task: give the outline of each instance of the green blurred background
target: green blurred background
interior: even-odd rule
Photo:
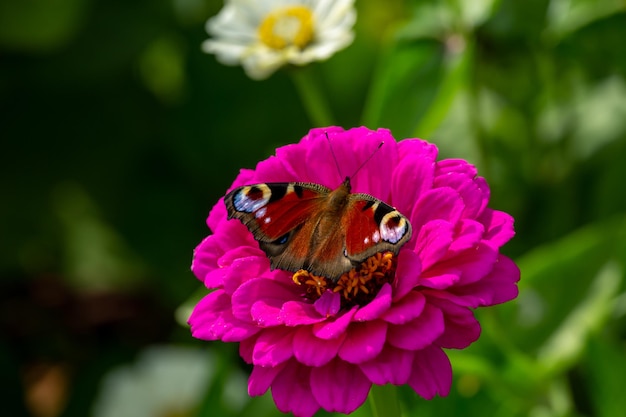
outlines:
[[[299,140],[314,124],[308,117],[288,68],[261,82],[249,80],[240,67],[224,67],[200,50],[206,20],[222,8],[221,0],[0,0],[0,192],[0,367],[3,416],[278,416],[269,396],[249,400],[246,395],[246,369],[232,344],[196,342],[182,325],[187,309],[179,309],[201,286],[189,270],[193,247],[208,233],[204,218],[241,169],[269,156],[277,146]],[[426,402],[403,386],[400,393],[408,416],[619,416],[626,410],[626,295],[625,290],[626,234],[626,2],[622,0],[455,0],[441,1],[359,0],[355,43],[326,62],[302,69],[326,97],[339,126],[389,127],[396,138],[420,137],[438,144],[441,157],[461,157],[477,165],[492,187],[491,206],[515,216],[517,235],[503,250],[522,267],[521,295],[515,302],[477,312],[484,330],[481,339],[465,351],[450,352],[456,377],[449,397]],[[354,415],[370,415],[367,404]]]

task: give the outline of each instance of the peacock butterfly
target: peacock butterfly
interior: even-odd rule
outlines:
[[[409,220],[395,209],[379,199],[364,193],[351,193],[350,177],[346,177],[341,185],[333,190],[318,184],[301,182],[263,183],[238,187],[230,191],[224,199],[229,219],[238,218],[250,231],[270,260],[271,268],[295,272],[301,269],[307,270],[313,274],[337,281],[341,275],[377,253],[387,251],[397,254],[400,249],[411,237],[412,230]]]

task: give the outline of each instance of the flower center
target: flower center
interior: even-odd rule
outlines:
[[[310,43],[313,37],[313,16],[312,12],[307,6],[291,6],[282,8],[269,13],[261,23],[258,29],[258,34],[261,42],[273,49],[283,49],[292,45],[301,49]]]
[[[386,283],[391,283],[395,277],[396,257],[390,252],[378,253],[362,262],[360,266],[342,275],[336,283],[329,279],[314,275],[305,270],[299,270],[293,276],[294,283],[304,287],[304,296],[313,301],[317,300],[328,289],[340,294],[342,307],[349,307],[355,305],[364,306],[374,299],[381,287]]]

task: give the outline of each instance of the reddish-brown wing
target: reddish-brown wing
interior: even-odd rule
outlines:
[[[343,184],[333,191],[318,184],[306,183],[268,183],[239,187],[226,195],[225,202],[230,218],[236,218],[246,225],[270,260],[272,267],[295,272],[300,269],[306,269],[314,274],[335,280],[362,261],[378,252],[389,251],[396,253],[411,236],[411,227],[408,220],[395,209],[381,201],[367,194],[350,194],[350,181],[347,177]]]
[[[313,234],[316,220],[324,211],[331,190],[320,185],[308,183],[266,183],[240,187],[233,190],[226,195],[224,200],[229,214],[229,218],[237,218],[248,228],[270,260],[272,268],[284,269],[295,272],[300,269],[308,269],[310,262],[311,238]]]
[[[353,262],[360,262],[377,253],[387,251],[397,254],[400,249],[411,237],[412,229],[409,220],[394,208],[381,201],[367,194],[350,194],[348,209],[342,219],[343,227],[346,231],[346,256]]]

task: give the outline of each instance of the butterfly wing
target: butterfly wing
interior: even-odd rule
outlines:
[[[229,218],[237,218],[248,228],[270,260],[272,268],[284,269],[294,272],[306,266],[309,252],[310,240],[316,217],[321,213],[330,190],[324,186],[308,183],[266,183],[240,187],[233,190],[226,195],[224,200],[229,214]]]
[[[394,208],[380,200],[367,194],[350,194],[348,207],[342,218],[342,223],[346,233],[346,256],[354,263],[359,263],[377,253],[388,251],[397,254],[402,246],[409,240],[412,234],[412,230],[409,220]]]
[[[410,239],[412,230],[408,219],[386,203],[367,194],[350,194],[349,178],[340,187],[333,191],[318,184],[306,183],[270,183],[245,186],[234,189],[225,196],[225,202],[230,218],[237,218],[248,228],[270,260],[271,267],[294,272],[305,268],[314,274],[335,280],[361,262],[379,252],[390,251],[397,254],[401,246]]]

